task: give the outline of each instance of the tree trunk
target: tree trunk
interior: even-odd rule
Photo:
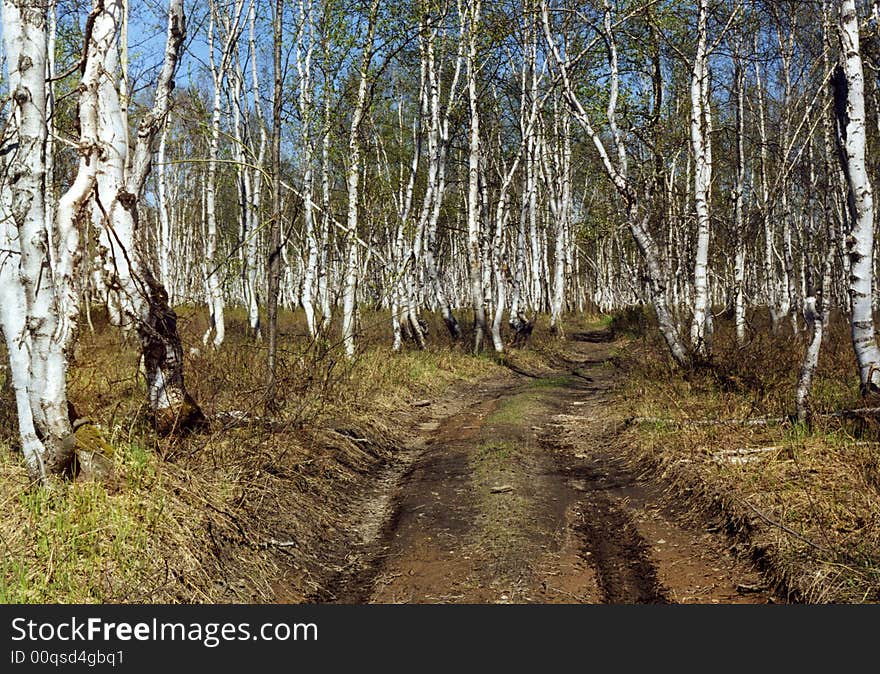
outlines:
[[[707,128],[711,113],[708,97],[708,83],[707,24],[708,0],[699,0],[699,12],[697,36],[697,49],[693,68],[690,88],[691,104],[690,132],[694,161],[694,199],[697,218],[697,239],[694,269],[694,302],[690,336],[692,352],[699,358],[706,359],[710,356],[705,333],[707,314],[710,310],[708,289],[708,261],[710,230],[709,192],[711,183],[712,164],[708,149],[709,139],[707,135]]]
[[[745,305],[744,290],[745,256],[744,225],[744,197],[746,164],[745,159],[744,98],[745,78],[741,58],[736,56],[734,66],[734,79],[736,102],[735,130],[736,138],[736,176],[734,190],[734,233],[735,237],[734,286],[734,320],[737,345],[743,346],[746,340],[745,327]],[[743,41],[739,40],[738,44],[742,47]]]
[[[863,395],[880,389],[880,350],[877,345],[872,310],[873,271],[872,266],[874,214],[873,195],[865,158],[867,141],[864,96],[864,75],[860,52],[858,16],[854,0],[842,0],[840,7],[839,35],[841,47],[841,60],[833,79],[835,87],[835,108],[838,124],[838,133],[849,190],[849,234],[846,241],[850,268],[849,295],[851,299],[851,334]]]
[[[358,227],[358,207],[361,161],[361,151],[359,135],[360,127],[364,117],[367,100],[368,73],[373,53],[373,38],[378,11],[378,0],[372,0],[369,12],[367,32],[363,45],[359,73],[357,95],[350,128],[348,149],[349,153],[346,181],[348,205],[347,212],[347,228],[345,240],[346,250],[346,262],[343,297],[342,339],[346,355],[350,360],[355,356],[356,312],[356,296],[359,266],[358,261],[357,233]]]
[[[139,122],[133,158],[128,162],[128,147],[122,130],[129,125],[121,106],[116,80],[117,67],[116,48],[122,9],[121,0],[105,1],[96,21],[107,21],[113,29],[111,47],[104,56],[98,92],[101,98],[98,134],[101,150],[97,164],[97,197],[103,225],[99,234],[104,264],[105,281],[115,292],[121,305],[123,327],[135,326],[140,341],[147,382],[147,397],[159,435],[165,435],[199,426],[206,422],[203,413],[184,387],[183,351],[178,331],[176,314],[169,305],[167,292],[146,263],[147,258],[137,242],[138,202],[151,167],[155,140],[168,112],[173,79],[185,33],[185,21],[181,0],[172,0],[169,7],[168,35],[163,66],[158,79],[153,106]]]
[[[274,5],[273,28],[273,72],[274,78],[273,101],[273,115],[271,145],[272,209],[268,265],[267,312],[267,372],[266,407],[270,410],[276,409],[278,404],[276,397],[277,390],[278,316],[278,307],[281,278],[282,252],[281,201],[281,123],[283,78],[281,57],[283,29],[283,0],[276,0]]]
[[[467,45],[466,68],[470,118],[469,135],[467,218],[469,279],[471,300],[474,312],[474,352],[480,352],[486,331],[486,318],[482,272],[481,237],[480,148],[480,124],[477,89],[476,70],[477,29],[479,24],[481,0],[469,0],[467,8]]]

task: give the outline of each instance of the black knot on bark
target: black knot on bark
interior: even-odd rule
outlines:
[[[134,194],[122,188],[118,193],[117,198],[119,202],[126,210],[131,211],[136,207],[137,201],[137,196]]]
[[[24,87],[20,86],[16,88],[13,97],[17,104],[22,105],[26,103],[31,100],[30,91]]]

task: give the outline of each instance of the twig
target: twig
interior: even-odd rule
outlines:
[[[741,464],[760,460],[764,458],[764,453],[772,451],[779,451],[785,448],[781,445],[775,445],[764,447],[748,447],[736,449],[726,449],[716,452],[711,456],[716,463],[722,463]]]
[[[812,541],[785,525],[769,517],[753,505],[748,501],[743,499],[742,502],[752,510],[762,519],[767,523],[778,528],[791,535],[819,551],[829,555],[833,555],[832,551]]]

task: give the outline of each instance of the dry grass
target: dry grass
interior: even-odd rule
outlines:
[[[335,334],[318,343],[308,340],[302,315],[282,312],[278,396],[270,419],[265,410],[265,347],[247,338],[244,312],[229,312],[226,344],[216,353],[202,347],[201,336],[206,326],[205,312],[184,308],[178,311],[186,355],[187,386],[212,421],[210,431],[180,439],[159,441],[152,432],[143,404],[143,381],[138,377],[136,346],[96,316],[94,335],[87,330],[81,336],[69,385],[70,398],[80,415],[94,419],[114,446],[115,479],[105,484],[57,482],[49,491],[31,486],[18,453],[0,450],[0,480],[4,486],[0,522],[0,601],[7,603],[110,603],[306,601],[326,597],[326,585],[341,569],[357,533],[351,527],[353,503],[395,451],[412,401],[441,395],[451,386],[504,372],[490,356],[473,357],[444,337],[440,320],[431,324],[432,348],[422,353],[409,347],[395,355],[388,346],[388,315],[370,314],[364,318],[360,352],[352,363],[343,357]],[[10,448],[16,446],[14,408],[7,400],[6,418],[0,419],[0,442]]]
[[[617,360],[627,375],[620,390],[622,423],[627,418],[650,418],[654,421],[631,423],[623,433],[646,470],[659,471],[670,481],[675,498],[688,498],[697,512],[710,514],[738,540],[738,549],[764,567],[770,579],[794,600],[812,603],[859,603],[880,601],[880,446],[876,423],[869,421],[857,425],[834,417],[818,417],[811,428],[790,421],[794,406],[794,389],[805,344],[789,334],[771,335],[765,326],[756,326],[752,339],[744,348],[736,348],[729,323],[718,324],[713,367],[685,374],[674,371],[656,332],[632,316],[618,322],[618,328],[626,337]],[[836,316],[823,350],[813,389],[813,409],[819,414],[861,406],[856,369],[846,325]],[[762,425],[687,423],[691,420],[735,420],[767,417],[783,420]]]

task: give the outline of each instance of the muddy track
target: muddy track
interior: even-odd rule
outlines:
[[[610,388],[617,370],[609,364],[611,349],[607,332],[573,334],[555,373],[485,383],[477,390],[439,405],[434,419],[420,423],[413,444],[358,508],[361,548],[352,551],[350,561],[317,601],[344,603],[760,603],[776,601],[763,587],[758,572],[728,554],[722,535],[684,524],[689,520],[664,498],[662,485],[628,471],[611,416]]]

